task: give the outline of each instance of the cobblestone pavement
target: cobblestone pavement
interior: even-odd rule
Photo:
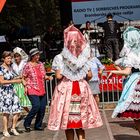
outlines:
[[[111,118],[112,111],[101,111],[101,113],[103,120],[104,124],[102,127],[94,129],[86,130],[86,140],[140,140],[140,138],[138,132],[135,130],[133,121],[130,120],[114,119]],[[63,131],[55,131],[57,132],[49,131],[46,127],[44,131],[31,131],[30,133],[26,133],[23,127],[23,121],[25,120],[20,120],[22,121],[18,122],[18,129],[20,132],[20,136],[12,136],[9,138],[7,138],[3,137],[2,132],[2,116],[0,116],[0,140],[66,140],[65,135]],[[48,116],[46,113],[45,117],[43,126],[44,125],[45,127],[47,124],[47,120]],[[76,137],[75,140],[77,140]]]

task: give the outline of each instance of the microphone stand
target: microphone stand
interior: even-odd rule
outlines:
[[[129,27],[131,25],[131,21],[134,21],[132,19],[128,18],[125,17],[120,15],[115,15],[114,13],[114,16],[116,16],[120,17],[129,21]]]
[[[97,37],[96,35],[95,42],[95,58],[97,55],[97,49],[98,51],[97,46]],[[106,15],[102,16],[90,22],[92,23],[93,22],[95,28],[95,22],[96,22],[96,21],[101,19],[107,16]],[[97,33],[96,30],[97,29],[95,29],[95,33]],[[96,26],[97,26],[97,25],[96,24]],[[90,42],[91,42],[91,41],[90,40]]]

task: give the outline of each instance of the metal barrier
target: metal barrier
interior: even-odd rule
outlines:
[[[123,85],[123,81],[124,77],[122,76],[114,75],[112,78],[108,79],[103,77],[107,77],[107,74],[111,71],[104,71],[101,77],[100,82],[101,90],[100,99],[100,103],[104,109],[110,109],[114,108],[120,98],[122,91]],[[106,89],[105,91],[104,89],[104,85]]]
[[[103,78],[106,77],[108,72],[110,71],[104,71],[101,77],[100,82],[101,93],[100,96],[100,107],[102,107],[104,109],[110,109],[115,106],[113,104],[116,104],[118,101],[121,95],[121,93],[122,91],[117,88],[121,85],[122,87],[123,85],[123,78],[120,78],[120,77],[116,75],[111,79],[112,78],[108,79]],[[55,75],[53,72],[52,76],[55,78],[51,81],[46,81],[46,85],[47,99],[47,105],[49,108],[51,100],[53,95],[54,89],[57,84],[57,78],[56,80]],[[111,108],[109,105],[109,104],[112,104]],[[106,89],[105,91],[104,89],[104,85]],[[111,90],[109,89],[110,87],[111,89]],[[112,79],[112,83],[111,81]],[[107,107],[108,105],[109,107]]]
[[[55,74],[53,73],[51,73],[51,76],[53,76],[53,80],[49,81],[50,80],[46,80],[45,84],[47,97],[47,106],[49,107],[51,102],[52,96],[53,98],[53,94],[56,84],[57,86],[57,79],[55,78]],[[50,74],[50,73],[49,72],[49,74]]]

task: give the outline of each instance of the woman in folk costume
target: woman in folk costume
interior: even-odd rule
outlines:
[[[68,27],[68,28],[64,30],[64,47],[62,52],[54,58],[52,66],[56,73],[56,78],[60,80],[57,85],[55,89],[54,94],[52,101],[49,119],[48,124],[48,129],[53,130],[58,130],[62,129],[65,130],[65,135],[66,133],[67,140],[74,140],[74,131],[75,129],[78,139],[79,140],[85,140],[85,133],[84,129],[94,128],[99,127],[102,125],[102,121],[98,108],[94,99],[90,88],[86,80],[84,79],[90,79],[92,76],[91,69],[90,71],[91,66],[90,59],[90,47],[89,47],[80,31],[72,25]]]
[[[28,56],[21,48],[17,47],[13,50],[14,54],[14,60],[12,66],[13,71],[17,78],[18,77],[22,77],[22,71],[24,67],[28,60]],[[25,95],[24,88],[23,84],[21,83],[19,84],[14,84],[14,87],[16,91],[16,93],[20,100],[20,104],[24,109],[25,111],[29,112],[29,111],[28,107],[32,105],[31,104],[29,100],[27,95]]]
[[[118,67],[118,70],[115,70],[111,71],[108,77],[109,77],[113,74],[117,74],[128,75],[127,80],[126,78],[125,83],[121,97],[112,115],[113,118],[118,117],[128,118],[132,118],[134,121],[139,132],[140,134],[140,30],[136,28],[132,27],[128,27],[124,32],[123,34],[124,42],[124,46],[120,54],[121,58],[116,61],[115,64],[122,67]],[[122,68],[123,66],[123,70]]]

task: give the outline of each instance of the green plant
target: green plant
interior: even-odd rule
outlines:
[[[111,59],[107,58],[103,58],[102,60],[101,58],[101,63],[104,64],[108,65],[113,64],[113,61]]]
[[[48,58],[45,62],[44,66],[46,67],[44,68],[52,67],[52,59],[48,60]]]

